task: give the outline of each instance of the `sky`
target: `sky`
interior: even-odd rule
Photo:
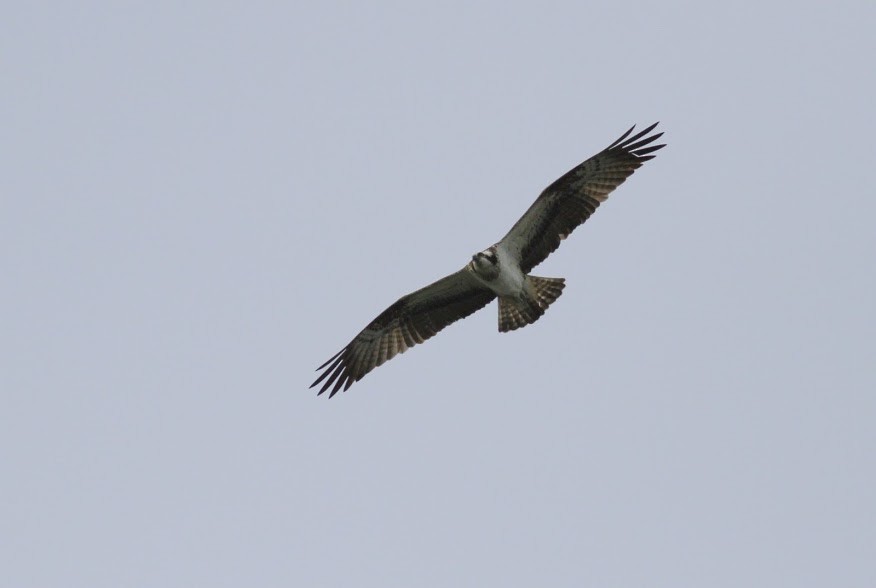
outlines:
[[[0,29],[2,73],[0,152],[0,399],[0,566],[7,586],[24,587],[212,586],[866,587],[876,585],[876,301],[874,176],[876,7],[872,2],[646,3],[195,2],[18,2],[6,7]],[[308,388],[318,367],[395,299],[453,271],[503,236],[545,186],[635,125],[659,122],[666,144],[534,273],[567,279],[564,294],[537,323],[510,334],[498,334],[495,303],[381,367],[332,400]]]

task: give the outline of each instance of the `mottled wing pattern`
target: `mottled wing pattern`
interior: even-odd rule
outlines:
[[[467,316],[484,307],[496,297],[491,290],[480,284],[468,269],[464,268],[400,299],[384,311],[366,327],[343,349],[317,369],[325,370],[311,386],[316,386],[325,379],[319,395],[332,387],[330,398],[342,388],[346,391],[354,382],[359,380],[372,370],[407,349],[428,339],[452,323]]]
[[[575,228],[587,220],[600,204],[641,165],[654,157],[653,153],[665,145],[649,145],[664,134],[647,135],[658,125],[657,123],[632,136],[633,126],[616,141],[601,152],[572,169],[544,190],[533,204],[512,228],[502,241],[509,249],[517,254],[522,270],[526,273],[546,259]]]

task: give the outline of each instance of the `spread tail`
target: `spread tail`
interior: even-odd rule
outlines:
[[[529,295],[522,298],[506,297],[499,297],[499,332],[506,332],[514,330],[535,322],[542,316],[547,308],[560,296],[565,285],[563,278],[545,278],[534,276],[527,276],[525,290]]]

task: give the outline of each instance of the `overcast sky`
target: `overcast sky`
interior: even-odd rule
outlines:
[[[5,585],[19,587],[211,586],[471,587],[867,587],[876,585],[876,182],[874,178],[876,7],[872,2],[669,3],[656,3],[215,3],[14,3],[3,10],[0,172],[0,391],[0,567]],[[463,266],[473,254],[500,239],[546,185],[628,129],[660,120],[667,146],[628,181],[534,273],[567,279],[564,295],[534,326],[500,336],[494,304],[385,365],[333,400],[308,389],[317,368],[395,299]]]

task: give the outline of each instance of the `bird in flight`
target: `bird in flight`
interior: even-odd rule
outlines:
[[[605,149],[572,169],[547,187],[499,243],[473,255],[471,261],[460,270],[399,299],[368,324],[352,341],[316,370],[324,370],[310,388],[323,383],[318,395],[331,389],[330,398],[342,389],[346,391],[355,382],[383,363],[417,344],[424,342],[452,323],[470,315],[498,297],[498,328],[501,333],[521,328],[538,320],[563,291],[565,279],[538,277],[528,273],[547,258],[574,229],[586,221],[606,197],[665,144],[652,145],[663,133],[649,134],[657,127],[656,123],[632,136],[633,127]]]

